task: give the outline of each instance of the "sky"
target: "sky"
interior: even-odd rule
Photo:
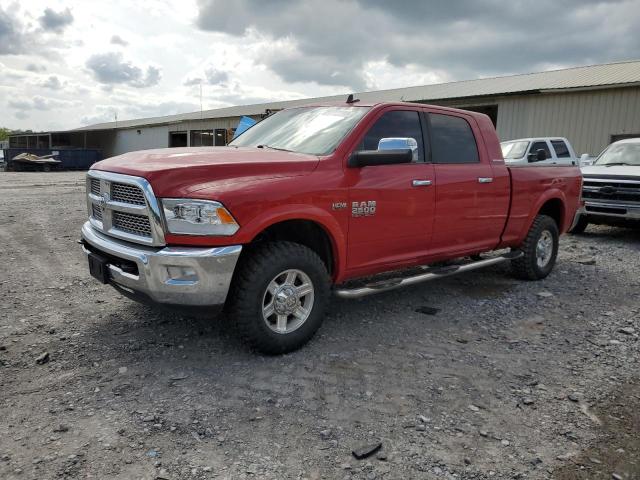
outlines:
[[[102,122],[165,115],[239,105],[524,73],[640,58],[640,0],[539,0],[535,1],[459,0],[179,0],[94,1],[90,0],[0,0],[0,127],[42,131],[67,129]]]

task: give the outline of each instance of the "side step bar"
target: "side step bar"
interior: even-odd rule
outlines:
[[[523,254],[521,251],[515,250],[499,256],[472,262],[467,264],[446,266],[439,268],[433,268],[425,267],[427,272],[408,277],[402,277],[389,279],[371,283],[362,287],[350,289],[336,289],[335,293],[338,297],[350,299],[359,298],[373,294],[396,289],[407,286],[437,279],[494,265],[520,258]]]

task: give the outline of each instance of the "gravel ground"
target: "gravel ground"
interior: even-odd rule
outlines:
[[[86,214],[82,173],[0,173],[1,300],[0,305],[0,478],[197,479],[212,478],[333,479],[542,478],[579,479],[640,478],[640,386],[638,367],[640,231],[591,226],[583,236],[563,237],[558,265],[550,277],[540,282],[522,282],[511,278],[505,265],[356,301],[333,299],[326,321],[315,339],[300,351],[282,357],[266,357],[251,353],[237,340],[228,321],[159,310],[134,303],[90,279],[77,239]],[[351,450],[381,442],[382,448],[367,458],[355,460]]]

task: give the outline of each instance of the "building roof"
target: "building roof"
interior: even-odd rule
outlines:
[[[548,92],[575,89],[640,85],[640,60],[579,67],[542,72],[427,85],[357,93],[355,96],[364,102],[421,101],[433,101],[495,95]],[[75,129],[77,131],[99,130],[119,128],[129,128],[182,122],[183,121],[220,118],[263,114],[267,108],[273,110],[313,103],[336,101],[346,98],[346,94],[339,95],[229,107],[167,116],[101,123]]]

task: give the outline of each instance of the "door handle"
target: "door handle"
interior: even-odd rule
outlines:
[[[491,177],[479,177],[478,180],[479,183],[491,183],[493,182],[493,178]]]
[[[431,180],[421,180],[415,179],[412,182],[412,186],[414,187],[425,186],[429,186],[433,183],[432,182]]]

